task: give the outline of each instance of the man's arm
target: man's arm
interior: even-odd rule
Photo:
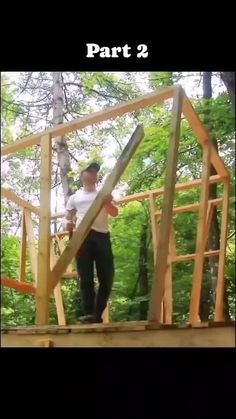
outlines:
[[[72,231],[75,226],[73,219],[76,213],[76,210],[72,209],[73,210],[66,210],[65,219],[64,217],[63,223],[63,227],[65,231]]]
[[[113,198],[111,194],[110,196],[106,197],[104,206],[109,215],[110,215],[113,217],[119,216],[118,215],[119,212],[117,206],[115,204],[115,200],[114,202]]]
[[[74,206],[74,195],[71,195],[67,201],[66,210],[65,216],[62,222],[63,228],[66,231],[72,231],[75,226],[73,219],[76,213],[76,210]]]

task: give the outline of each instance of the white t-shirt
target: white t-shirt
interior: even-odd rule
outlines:
[[[76,215],[77,219],[76,224],[76,228],[78,227],[91,205],[95,199],[99,191],[97,190],[92,192],[88,192],[80,188],[75,194],[71,195],[67,202],[66,210],[76,210]],[[91,227],[94,230],[102,233],[106,233],[109,231],[108,222],[108,217],[109,215],[104,206],[94,221]]]

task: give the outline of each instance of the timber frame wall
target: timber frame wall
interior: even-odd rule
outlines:
[[[50,225],[52,221],[63,216],[63,214],[52,215],[50,211],[52,138],[54,138],[102,121],[115,118],[129,112],[146,107],[160,104],[164,101],[173,98],[172,121],[165,182],[163,188],[125,197],[118,202],[123,205],[133,201],[148,200],[150,205],[154,256],[154,272],[148,318],[150,322],[172,324],[172,263],[178,263],[188,260],[194,260],[194,267],[190,309],[190,324],[199,323],[199,308],[203,275],[204,258],[219,255],[218,279],[216,291],[215,321],[224,321],[224,284],[229,201],[229,190],[230,178],[229,173],[213,145],[209,133],[200,120],[181,86],[179,85],[151,93],[133,100],[51,128],[43,132],[26,137],[2,148],[2,157],[35,145],[41,146],[40,193],[40,207],[34,206],[17,196],[12,190],[2,188],[2,196],[22,207],[23,212],[22,223],[21,262],[19,280],[1,277],[2,285],[27,293],[34,293],[36,298],[36,325],[49,325],[49,297],[52,292],[55,296],[59,325],[66,325],[60,283],[61,279],[75,275],[69,266],[74,256],[82,244],[94,220],[102,207],[104,198],[107,194],[111,193],[144,136],[142,124],[137,127],[100,192],[69,243],[65,246],[63,239],[68,233],[60,232],[56,235],[51,233]],[[176,174],[182,112],[203,148],[203,168],[201,178],[192,182],[176,184]],[[177,255],[172,219],[172,215],[189,211],[198,211],[199,215],[195,253],[190,255]],[[220,249],[206,252],[206,248],[212,219],[214,205],[222,205],[222,214],[220,244]],[[177,208],[173,207],[175,192],[198,187],[201,191],[199,203]],[[212,182],[224,185],[223,199],[208,200],[209,186]],[[34,283],[30,284],[25,281],[26,273],[26,251],[27,241]],[[31,214],[39,215],[39,238],[37,251]],[[162,212],[156,210],[156,200],[163,196]],[[217,174],[210,177],[210,163],[215,167]],[[55,242],[60,250],[61,256],[56,259]],[[104,321],[108,323],[108,309],[104,313]]]

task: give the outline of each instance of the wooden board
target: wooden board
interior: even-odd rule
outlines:
[[[167,267],[165,277],[165,285],[164,300],[163,298],[164,304],[164,314],[165,324],[172,324],[173,303],[172,298],[172,267],[171,258],[169,255],[168,260]]]
[[[19,281],[14,279],[12,279],[8,278],[4,276],[2,277],[1,278],[1,285],[6,287],[14,289],[19,292],[26,294],[35,294],[36,290],[36,288],[32,285],[28,283]]]
[[[224,185],[223,205],[222,212],[221,228],[220,245],[220,250],[218,271],[218,275],[216,291],[215,319],[215,321],[220,321],[224,320],[224,302],[225,280],[226,253],[227,241],[228,224],[229,216],[229,193],[230,183],[228,180]]]
[[[61,327],[62,326],[66,325],[66,321],[65,316],[63,301],[61,287],[61,283],[59,282],[53,291],[55,299],[57,313],[58,323]],[[56,257],[54,250],[54,242],[52,239],[50,247],[50,267],[51,269],[54,267],[57,260]]]
[[[95,112],[81,118],[75,119],[69,122],[55,126],[42,132],[28,136],[2,148],[1,151],[2,156],[15,152],[40,143],[41,136],[51,135],[51,138],[53,138],[67,134],[76,130],[80,130],[85,127],[91,125],[107,120],[115,118],[129,112],[132,112],[139,109],[153,105],[157,105],[172,97],[175,87],[169,87],[169,88],[157,90],[153,92],[130,101],[122,103],[113,107],[106,108],[101,111]]]
[[[176,173],[178,157],[178,150],[180,135],[181,116],[182,110],[183,91],[180,87],[175,93],[173,102],[171,135],[168,153],[167,165],[165,183],[163,202],[163,209],[160,221],[159,239],[157,245],[157,254],[151,293],[149,308],[148,319],[157,322],[161,320],[161,306],[164,294],[164,279],[166,274],[169,243],[170,231],[172,219],[172,212],[174,200],[174,196],[176,177]]]
[[[104,324],[109,323],[109,306],[108,304],[104,311],[102,317]]]
[[[172,213],[173,215],[188,212],[195,211],[199,210],[200,204],[198,203],[196,204],[192,204],[184,206],[178,207],[174,207]],[[219,198],[219,199],[208,200],[209,204],[215,205],[219,205],[222,204],[223,200],[224,199]],[[155,216],[160,216],[162,212],[160,211],[156,212],[155,211]]]
[[[55,237],[56,241],[58,245],[58,247],[60,251],[60,255],[62,254],[66,246],[66,245],[63,239],[64,239],[65,236],[61,236],[61,237],[56,234]],[[72,268],[72,264],[69,264],[66,269],[66,273],[68,273],[72,272],[73,266]],[[57,257],[57,261],[59,258],[60,257]],[[56,260],[55,263],[56,265]]]
[[[28,237],[28,241],[27,243],[29,251],[30,260],[32,273],[34,286],[36,286],[37,282],[37,259],[38,257],[36,247],[34,232],[32,219],[31,216],[31,212],[27,209],[25,209],[24,214],[25,214],[25,218],[26,232]]]
[[[40,178],[40,205],[41,211],[39,231],[38,263],[38,275],[36,297],[36,324],[43,325],[49,323],[49,289],[50,267],[50,217],[51,213],[50,209],[51,203],[51,161],[52,147],[50,135],[42,136],[41,143],[41,155]]]
[[[218,174],[224,177],[229,177],[229,173],[225,166],[223,161],[220,157],[212,143],[210,135],[206,127],[202,123],[200,119],[187,96],[184,94],[183,108],[183,112],[190,126],[193,130],[197,137],[201,145],[204,146],[208,143],[211,147],[211,162],[215,169]]]
[[[161,196],[164,194],[164,187],[152,190],[127,196],[123,198],[116,201],[118,205],[123,205],[129,203],[129,202],[140,201],[144,200],[149,199],[150,195],[153,195],[154,197]],[[180,192],[186,190],[197,188],[200,188],[202,185],[202,181],[200,178],[199,180],[195,180],[191,182],[185,183],[180,183],[175,185],[175,192]],[[218,175],[213,175],[215,176],[211,176],[209,180],[210,184],[218,183],[222,182],[223,178],[222,177]],[[52,214],[50,219],[55,219],[64,217],[65,216],[65,212],[62,213]],[[63,231],[56,234],[60,235],[58,236],[68,235],[68,232]],[[51,236],[52,238],[56,235],[52,234]]]
[[[149,199],[150,209],[151,221],[152,239],[153,248],[154,264],[154,266],[156,262],[157,248],[157,221],[155,218],[155,213],[156,209],[155,198],[153,194],[150,194]]]
[[[50,285],[52,289],[55,287],[72,259],[80,248],[89,232],[91,225],[103,206],[104,198],[111,193],[121,176],[144,136],[143,126],[139,125],[135,130],[128,143],[123,151],[110,175],[108,176],[102,189],[98,194],[96,198],[85,215],[81,223],[74,233],[72,238],[57,262],[51,273],[52,278]]]
[[[192,328],[188,327],[180,328],[172,328],[172,325],[165,325],[165,329],[156,327],[149,329],[136,329],[132,330],[129,328],[123,331],[107,329],[107,331],[95,332],[91,330],[84,328],[84,331],[73,333],[64,333],[43,334],[43,339],[38,337],[36,333],[28,334],[8,333],[2,335],[2,347],[30,347],[41,346],[42,342],[51,341],[53,342],[54,347],[146,347],[173,347],[171,348],[179,347],[186,348],[197,347],[201,348],[208,347],[228,347],[235,348],[235,326],[207,327],[200,327]]]
[[[206,249],[209,237],[211,227],[212,223],[213,216],[214,210],[214,206],[211,201],[208,201],[208,205],[207,216],[205,229],[204,236],[204,244],[203,246],[205,251]]]
[[[167,324],[172,324],[173,308],[173,302],[172,281],[172,275],[173,277],[172,268],[172,262],[175,256],[176,256],[176,252],[175,233],[173,223],[171,223],[171,227],[169,245],[169,250],[167,268],[165,278],[165,287],[164,300],[165,322]]]
[[[205,246],[204,237],[206,224],[207,210],[208,205],[209,183],[210,168],[211,154],[212,148],[209,142],[204,146],[203,151],[203,170],[202,175],[203,183],[201,191],[199,212],[199,216],[197,232],[196,247],[196,253],[194,266],[193,281],[191,297],[190,308],[190,324],[198,321],[199,311],[203,273],[204,254]]]
[[[175,235],[175,231],[173,221],[171,224],[170,244],[171,254],[171,260],[173,260],[173,258],[177,256],[176,241]]]
[[[173,257],[173,262],[177,263],[190,260],[195,260],[196,256],[196,254],[188,254],[186,255],[180,255]],[[212,251],[208,251],[204,252],[203,256],[206,257],[210,257],[219,255],[220,251],[218,250],[214,250]]]
[[[54,345],[53,341],[49,339],[45,340],[40,340],[36,342],[35,346],[38,347],[53,347]]]
[[[28,202],[17,196],[12,190],[1,187],[1,192],[2,196],[11,201],[15,203],[19,206],[23,208],[25,208],[29,210],[37,215],[40,215],[40,208],[34,206]]]
[[[25,217],[25,213],[23,209],[22,213],[21,232],[21,247],[20,266],[20,280],[21,282],[25,282],[26,274],[26,248],[27,244],[26,237],[26,230]]]

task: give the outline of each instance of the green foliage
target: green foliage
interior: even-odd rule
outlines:
[[[11,127],[13,126],[17,118],[20,114],[22,110],[19,104],[14,103],[14,91],[11,86],[6,76],[2,75],[1,94],[1,101],[2,105],[1,110],[1,123],[2,133],[1,140],[4,144],[11,144],[14,140]]]
[[[3,324],[10,326],[33,324],[35,323],[35,306],[34,297],[31,295],[24,295],[12,289],[4,287],[2,294],[2,304],[1,311]],[[20,239],[17,237],[11,237],[5,236],[2,241],[2,254],[1,275],[13,279],[19,279],[20,257],[21,246],[20,245]],[[31,272],[29,270],[29,261],[27,258],[27,268],[26,282],[32,282]]]
[[[2,255],[1,274],[8,277],[13,278],[17,278],[17,273],[16,273],[19,268],[20,254],[20,239],[16,237],[12,237],[4,236],[2,242]]]
[[[231,237],[233,238],[228,242],[227,253],[226,274],[227,288],[228,296],[228,300],[230,312],[231,317],[235,319],[235,279],[236,275],[235,268],[235,237]]]

